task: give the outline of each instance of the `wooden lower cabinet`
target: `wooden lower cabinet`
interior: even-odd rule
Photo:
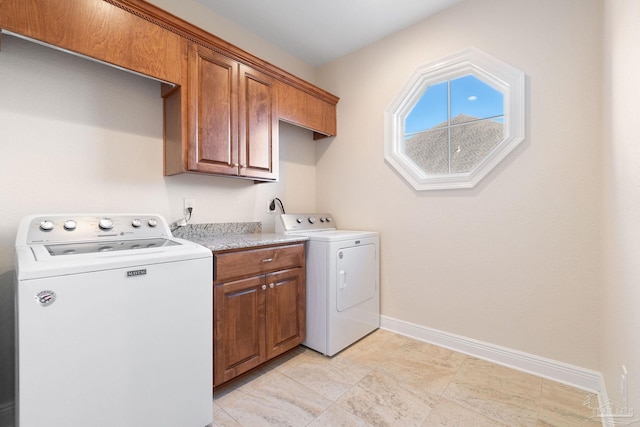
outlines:
[[[261,288],[264,283],[264,277],[255,277],[217,285],[214,291],[214,323],[214,386],[219,385],[263,363],[266,359],[266,306],[266,292]]]
[[[271,359],[297,346],[305,339],[305,300],[304,296],[306,287],[301,268],[296,268],[267,275],[266,280],[267,284],[266,295],[266,358]]]
[[[246,271],[262,270],[259,274],[233,279],[214,280],[214,387],[224,383],[299,345],[305,338],[305,287],[304,244],[285,246],[282,250],[276,247],[270,248],[265,252],[261,249],[217,255],[227,258],[218,261],[214,253],[214,260],[223,267],[243,260],[248,263]],[[214,277],[218,276],[214,267]],[[220,277],[226,277],[223,271]],[[283,268],[282,264],[290,264]]]

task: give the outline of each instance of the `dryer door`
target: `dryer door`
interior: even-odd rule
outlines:
[[[336,303],[338,312],[344,311],[372,298],[376,295],[377,289],[377,277],[376,248],[374,244],[363,244],[365,245],[342,248],[339,248],[336,253],[337,278],[336,282],[337,288],[337,294]]]

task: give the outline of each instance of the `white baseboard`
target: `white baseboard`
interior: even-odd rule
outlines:
[[[597,393],[600,399],[602,391],[606,393],[601,373],[561,362],[507,348],[473,339],[384,316],[381,316],[381,328],[422,341],[446,348],[481,359],[555,381],[561,383],[590,392]]]

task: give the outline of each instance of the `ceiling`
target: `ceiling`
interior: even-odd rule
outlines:
[[[457,3],[462,0],[197,0],[215,12],[297,57],[305,63],[315,66],[322,65],[356,50],[397,31],[407,27]]]

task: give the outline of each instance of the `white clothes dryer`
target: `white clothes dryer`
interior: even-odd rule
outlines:
[[[299,234],[309,238],[306,248],[306,295],[307,299],[306,314],[306,339],[302,344],[327,356],[332,356],[380,327],[379,245],[379,233],[371,231],[337,230],[331,214],[281,214],[276,221],[276,233]]]

